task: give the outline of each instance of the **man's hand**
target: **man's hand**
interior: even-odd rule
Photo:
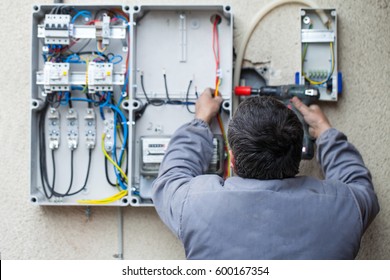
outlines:
[[[220,96],[213,97],[214,93],[214,89],[208,88],[207,87],[199,98],[196,103],[195,112],[196,110],[195,117],[195,118],[200,119],[210,124],[212,119],[218,112],[220,108],[223,98]]]
[[[318,105],[313,105],[307,106],[303,103],[297,97],[293,97],[291,101],[293,104],[302,115],[305,121],[309,127],[309,132],[312,137],[317,138],[324,132],[332,126],[329,121]]]

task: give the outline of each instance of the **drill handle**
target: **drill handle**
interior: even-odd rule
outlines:
[[[298,117],[302,125],[304,133],[303,137],[302,154],[301,158],[305,160],[311,160],[314,156],[314,151],[315,141],[313,137],[309,134],[309,127],[305,121],[301,113],[290,103],[292,109]]]

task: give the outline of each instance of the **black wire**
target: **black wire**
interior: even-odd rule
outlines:
[[[71,149],[71,170],[70,181],[68,189],[64,195],[62,196],[67,196],[69,193],[72,187],[73,183],[74,167],[74,151],[75,150]]]
[[[55,93],[48,93],[46,97],[46,101],[52,106],[50,107],[57,108],[60,106],[60,101],[57,100],[56,97]]]
[[[51,153],[53,172],[52,183],[50,184],[48,179],[46,159],[46,146],[45,121],[47,110],[48,104],[46,101],[45,106],[40,114],[39,119],[38,127],[39,141],[39,152],[40,174],[43,191],[47,199],[51,199],[53,196],[60,197],[71,196],[76,194],[80,192],[85,188],[88,181],[90,170],[92,149],[89,150],[89,156],[87,172],[86,178],[83,186],[76,192],[70,193],[73,184],[74,170],[74,152],[75,151],[71,150],[71,177],[69,186],[67,191],[64,195],[55,191],[56,172],[55,151],[53,148]],[[49,195],[48,189],[50,191]]]
[[[86,43],[77,51],[73,51],[69,49],[71,51],[75,54],[78,54],[82,52],[88,45],[91,41],[93,39],[88,39]]]
[[[86,95],[88,99],[93,100],[91,94],[87,93],[86,94]],[[92,108],[92,103],[91,102],[87,102],[87,104],[88,108]]]
[[[140,75],[141,87],[143,92],[145,96],[147,103],[150,103],[150,100],[146,93],[144,86],[144,84],[143,79],[144,81],[143,76],[142,74]]]
[[[69,96],[68,105],[70,109],[71,107],[72,109],[73,105],[71,98],[71,91],[69,91]]]
[[[86,177],[83,185],[78,191],[71,193],[67,194],[67,196],[72,196],[79,193],[84,190],[87,185],[88,180],[90,172],[91,163],[92,149],[89,149],[89,155],[87,171]]]
[[[53,196],[53,192],[49,195],[46,189],[46,185],[48,185],[49,189],[54,189],[55,177],[55,168],[53,171],[53,187],[50,187],[50,185],[48,181],[47,173],[46,156],[46,149],[45,132],[44,127],[45,129],[45,121],[48,104],[49,103],[45,102],[45,105],[40,115],[38,127],[39,141],[39,152],[40,174],[43,191],[47,199],[49,199]]]
[[[164,78],[164,82],[165,88],[167,99],[168,101],[165,103],[175,105],[179,105],[183,104],[183,102],[179,100],[174,100],[170,99],[169,93],[168,90],[166,74],[163,74]]]
[[[192,114],[195,114],[195,111],[191,111],[189,107],[189,92],[192,84],[192,80],[190,80],[187,90],[186,95],[186,107],[188,112]]]
[[[117,184],[112,183],[112,182],[109,177],[108,172],[108,168],[107,163],[108,161],[106,157],[105,158],[105,173],[106,179],[109,184],[114,187],[117,187]]]
[[[141,86],[143,92],[146,99],[147,103],[152,105],[155,106],[161,106],[165,104],[165,101],[162,99],[151,99],[148,97],[144,87],[144,81],[142,73],[140,76]]]
[[[165,88],[166,94],[166,96],[169,104],[171,101],[169,95],[168,89],[167,82],[166,74],[164,73],[163,75]]]

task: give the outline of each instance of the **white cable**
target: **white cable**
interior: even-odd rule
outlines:
[[[318,8],[317,4],[312,1],[304,0],[280,0],[278,1],[273,1],[267,6],[262,9],[257,13],[252,21],[250,26],[247,32],[245,33],[240,46],[238,50],[234,70],[234,86],[238,86],[240,81],[241,69],[246,49],[248,43],[252,34],[259,23],[266,15],[274,9],[280,6],[287,4],[302,4],[308,6],[312,8]],[[316,11],[325,25],[329,20],[323,11],[317,10]]]

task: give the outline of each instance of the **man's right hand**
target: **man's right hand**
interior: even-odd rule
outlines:
[[[195,118],[200,119],[204,121],[209,124],[210,124],[213,117],[215,117],[219,110],[222,102],[223,100],[221,96],[219,95],[215,97],[213,97],[214,93],[214,89],[208,88],[207,87],[199,98],[196,103],[195,114]]]
[[[291,101],[296,108],[302,115],[305,121],[309,127],[309,132],[311,136],[317,139],[320,135],[331,127],[331,125],[329,121],[318,105],[313,105],[307,106],[301,101],[297,97],[293,97]]]

